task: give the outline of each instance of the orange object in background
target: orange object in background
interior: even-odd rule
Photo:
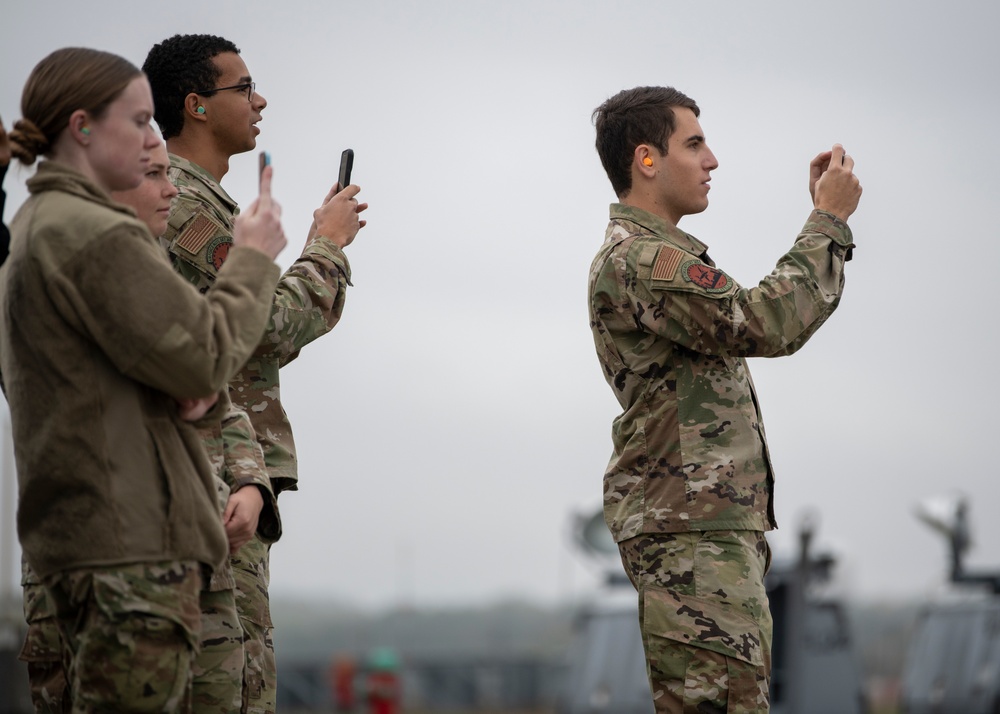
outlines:
[[[329,678],[334,712],[353,712],[356,704],[355,687],[354,682],[357,668],[353,657],[343,655],[335,658],[330,667]]]

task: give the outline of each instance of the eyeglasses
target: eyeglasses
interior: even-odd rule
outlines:
[[[249,82],[225,87],[202,90],[195,90],[193,93],[205,96],[209,96],[217,92],[227,90],[246,90],[247,94],[247,99],[252,102],[255,91],[255,82]]]

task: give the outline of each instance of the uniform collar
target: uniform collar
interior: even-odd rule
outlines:
[[[40,163],[36,172],[26,183],[29,193],[33,195],[49,191],[58,191],[73,195],[130,216],[135,216],[134,210],[129,207],[116,202],[100,187],[90,179],[71,167],[53,160],[47,160]]]
[[[218,181],[204,168],[181,156],[169,152],[171,167],[187,174],[194,181],[202,185],[212,194],[217,197],[220,202],[230,213],[235,215],[239,210],[237,202],[229,196]]]
[[[640,226],[684,251],[696,255],[707,254],[708,246],[692,236],[686,233],[662,218],[654,214],[639,208],[620,203],[611,203],[610,208],[610,220],[626,220]]]

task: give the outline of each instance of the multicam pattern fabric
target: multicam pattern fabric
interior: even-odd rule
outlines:
[[[216,712],[224,714],[241,710],[245,670],[244,635],[236,605],[235,580],[231,563],[228,558],[223,567],[215,571],[201,595],[201,637],[200,650],[193,666],[192,700],[195,712]],[[261,487],[262,493],[267,494],[260,520],[276,522],[276,508],[260,450],[246,414],[231,405],[221,423],[200,430],[210,462],[216,475],[220,514],[225,510],[230,494],[241,487]]]
[[[623,566],[639,593],[639,618],[654,703],[657,714],[681,714],[689,712],[753,714],[768,712],[772,625],[763,578],[769,563],[769,550],[763,533],[755,531],[705,531],[697,532],[642,535],[619,543]]]
[[[234,588],[216,590],[204,590],[200,595],[201,621],[201,636],[200,649],[193,665],[192,701],[195,712],[226,714],[240,711],[244,676],[244,662],[243,633],[236,607]]]
[[[244,714],[274,714],[276,707],[277,676],[275,655],[272,635],[273,627],[269,606],[269,545],[255,537],[233,556],[232,563],[237,585],[236,590],[237,605],[245,635]]]
[[[248,415],[264,458],[264,462],[275,497],[283,490],[297,488],[297,463],[291,426],[280,401],[279,368],[294,359],[303,347],[332,329],[341,318],[351,269],[344,252],[323,236],[312,237],[298,260],[282,275],[275,293],[270,321],[259,346],[244,368],[230,382],[231,401]],[[207,171],[180,156],[171,155],[170,178],[180,191],[172,207],[168,228],[161,241],[168,251],[174,268],[201,291],[208,290],[228,253],[238,206]],[[237,585],[237,605],[244,631],[244,647],[246,660],[244,704],[252,712],[273,712],[276,702],[276,667],[267,594],[267,545],[257,536],[232,559]],[[272,504],[274,510],[275,528],[258,527],[258,536],[275,541],[281,533],[276,504]],[[260,620],[266,614],[266,625]]]
[[[194,562],[167,562],[64,572],[46,577],[44,584],[55,608],[64,651],[63,662],[70,662],[66,677],[71,683],[74,714],[97,711],[127,711],[134,712],[191,711],[192,665],[197,647],[200,624],[199,597],[202,581],[202,566]]]
[[[772,500],[773,476],[759,407],[744,357],[789,355],[799,349],[837,307],[843,290],[845,256],[852,246],[850,229],[833,215],[814,210],[789,252],[779,260],[775,270],[754,288],[744,288],[710,261],[704,244],[651,213],[620,204],[613,204],[605,242],[592,264],[589,281],[590,324],[604,375],[624,411],[611,427],[614,449],[604,480],[605,518],[617,542],[642,534],[710,530],[769,530],[775,526]]]
[[[344,252],[325,237],[315,236],[280,280],[275,294],[270,321],[258,349],[230,385],[231,401],[248,413],[261,446],[275,493],[297,487],[297,463],[291,427],[280,401],[279,368],[294,359],[303,347],[332,329],[340,319],[350,279],[350,267]],[[171,155],[170,177],[180,192],[173,205],[167,231],[161,239],[176,270],[203,292],[212,284],[232,242],[233,222],[240,209],[215,179],[202,168],[179,156]]]
[[[236,609],[235,580],[228,558],[221,568],[216,569],[201,596],[200,648],[193,665],[192,699],[195,712],[217,712],[224,714],[241,709],[244,668],[243,632]],[[26,561],[22,559],[22,578],[25,618],[29,626],[20,658],[28,663],[29,685],[35,710],[39,713],[69,711],[70,698],[61,656],[58,629],[51,600]],[[263,458],[245,414],[242,410],[230,409],[220,426],[201,429],[216,481],[219,512],[223,513],[232,489],[245,485],[260,486],[270,495],[270,482],[264,469]],[[276,511],[271,494],[271,518],[276,524]]]
[[[276,498],[272,490],[262,452],[256,440],[255,433],[249,417],[243,409],[237,407],[231,403],[221,422],[199,430],[210,463],[217,478],[217,484],[220,513],[224,513],[230,494],[244,487],[258,487],[264,499],[264,505],[259,517],[257,532],[270,543],[280,537],[280,518],[278,514]],[[223,567],[214,573],[208,589],[215,591],[235,588],[230,564],[227,560]]]
[[[22,556],[23,613],[28,627],[18,659],[27,663],[30,694],[35,714],[62,714],[70,712],[71,700],[62,659],[62,649],[54,607],[43,585]]]

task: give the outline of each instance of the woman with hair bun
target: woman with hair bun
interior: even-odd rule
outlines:
[[[249,209],[217,284],[202,296],[174,273],[157,241],[129,209],[111,200],[109,193],[139,186],[159,140],[150,126],[153,107],[148,81],[134,65],[115,55],[84,47],[54,51],[34,68],[22,92],[21,115],[9,135],[13,155],[27,165],[46,157],[27,184],[29,197],[10,223],[12,253],[0,271],[0,376],[10,406],[19,492],[17,525],[24,556],[56,607],[74,711],[157,712],[190,711],[191,662],[199,639],[199,594],[204,576],[223,563],[228,551],[210,468],[195,427],[219,419],[216,396],[251,354],[265,328],[279,271],[273,260],[285,243],[279,208],[270,198],[270,169],[264,172],[260,198]]]

